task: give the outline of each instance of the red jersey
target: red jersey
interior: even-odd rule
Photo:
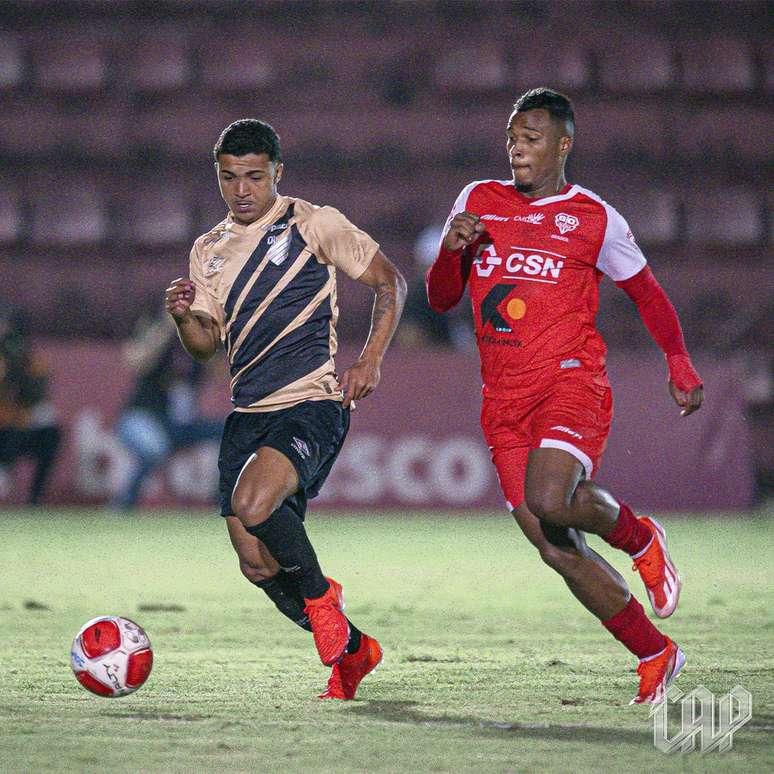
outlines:
[[[457,198],[443,233],[442,241],[454,216],[464,210],[479,216],[487,231],[467,250],[470,267],[467,284],[474,311],[476,337],[480,353],[485,397],[504,397],[536,380],[544,372],[555,373],[557,369],[580,367],[596,372],[604,371],[605,345],[595,326],[600,278],[605,274],[617,282],[629,279],[642,270],[647,263],[622,215],[592,192],[577,185],[567,185],[559,194],[537,200],[518,193],[512,181],[476,181],[465,187]],[[427,276],[431,303],[435,308],[454,305],[463,292],[465,277],[460,278],[460,261],[445,261],[442,254]],[[457,282],[459,295],[453,300],[447,291]],[[433,304],[433,283],[444,290]]]

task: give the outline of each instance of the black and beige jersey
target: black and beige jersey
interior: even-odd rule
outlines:
[[[356,279],[367,269],[379,245],[332,207],[319,207],[292,197],[280,196],[262,219],[248,225],[239,224],[230,216],[196,240],[190,254],[190,276],[197,290],[191,309],[196,314],[209,316],[217,325],[231,368],[231,398],[236,411],[270,411],[286,408],[307,400],[342,399],[335,374],[337,305],[336,268]]]

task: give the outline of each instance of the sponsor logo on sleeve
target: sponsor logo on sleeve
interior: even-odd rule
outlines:
[[[213,276],[222,269],[226,259],[222,257],[214,256],[204,263],[204,269],[205,267],[204,276],[207,277]]]

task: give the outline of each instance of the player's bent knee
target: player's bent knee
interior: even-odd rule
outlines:
[[[274,498],[267,496],[262,492],[251,492],[237,488],[232,495],[231,504],[237,518],[246,526],[252,526],[266,520],[274,510]]]
[[[258,583],[270,579],[276,573],[271,571],[268,567],[251,562],[240,560],[240,569],[245,578],[252,583]]]
[[[540,525],[541,531],[546,540],[553,546],[561,548],[578,548],[575,537],[576,531],[564,526],[557,525],[545,520],[541,520]]]
[[[570,526],[571,516],[564,493],[559,489],[547,488],[536,492],[527,490],[525,498],[527,509],[541,520],[560,527]]]

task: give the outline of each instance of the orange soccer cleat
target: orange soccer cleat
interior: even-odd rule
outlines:
[[[362,633],[360,646],[355,653],[345,654],[339,663],[334,664],[326,690],[318,697],[322,699],[340,699],[347,700],[354,699],[358,687],[363,678],[375,669],[381,663],[383,656],[383,651],[378,641]]]
[[[633,570],[638,571],[646,587],[648,597],[655,614],[660,618],[667,618],[673,613],[677,606],[682,585],[682,581],[668,553],[664,528],[656,520],[649,517],[640,517],[639,521],[645,524],[651,531],[653,536],[647,547],[638,554],[633,556]]]
[[[331,666],[340,660],[345,651],[350,635],[349,623],[343,613],[344,604],[342,586],[331,578],[326,578],[330,586],[323,596],[313,599],[305,599],[306,605],[304,611],[309,619],[313,634],[314,642],[323,665]]]
[[[666,646],[663,651],[654,656],[641,660],[636,672],[640,677],[640,683],[638,695],[631,700],[630,704],[656,704],[663,700],[665,691],[679,674],[686,660],[684,653],[672,640],[665,636]]]

